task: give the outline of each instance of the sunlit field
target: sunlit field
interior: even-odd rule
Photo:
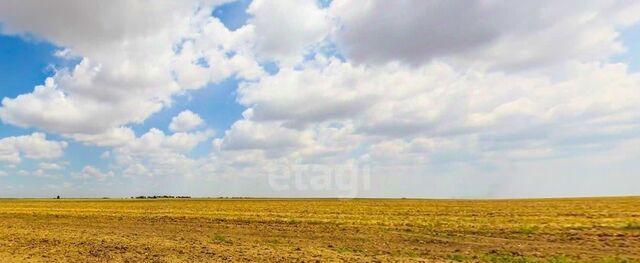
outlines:
[[[358,199],[354,200],[310,199],[304,200],[246,199],[68,200],[0,200],[0,262],[92,262],[96,261],[127,262],[214,262],[224,261],[329,262],[339,261],[358,262],[636,262],[640,259],[640,197],[613,198],[559,199],[482,201],[476,200],[400,200]]]

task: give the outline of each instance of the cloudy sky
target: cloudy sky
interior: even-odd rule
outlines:
[[[615,195],[640,195],[640,0],[505,1],[385,0],[238,0],[116,0],[106,1],[62,0],[56,1],[0,0],[0,197],[97,196],[120,196],[162,194],[202,196],[321,196],[474,198]]]

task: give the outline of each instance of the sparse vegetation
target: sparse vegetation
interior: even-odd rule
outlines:
[[[617,198],[514,200],[388,200],[382,199],[352,200],[310,199],[305,200],[247,199],[192,199],[162,198],[154,200],[123,199],[63,200],[0,200],[0,262],[6,262],[207,262],[234,261],[247,262],[289,261],[406,262],[536,262],[544,263],[603,262],[640,262],[640,232],[638,226],[640,197]]]
[[[515,228],[514,232],[518,234],[526,235],[530,235],[536,233],[534,232],[538,231],[538,227],[534,226],[519,226]]]
[[[468,260],[466,256],[458,254],[452,254],[454,255],[447,256],[447,259],[457,262],[463,262],[467,260]]]
[[[226,241],[226,237],[223,235],[217,234],[214,236],[214,240],[218,242],[224,242]]]
[[[637,222],[633,221],[635,222],[630,222],[626,223],[626,224],[623,228],[627,230],[640,230],[640,222]]]

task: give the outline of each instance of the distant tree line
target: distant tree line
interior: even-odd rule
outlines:
[[[177,196],[164,195],[160,196],[141,196],[131,197],[134,199],[188,199],[192,197],[190,196]]]

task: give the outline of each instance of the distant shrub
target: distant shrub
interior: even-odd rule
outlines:
[[[226,237],[225,236],[220,234],[216,234],[213,239],[214,239],[214,241],[220,242],[224,242],[226,241]]]

